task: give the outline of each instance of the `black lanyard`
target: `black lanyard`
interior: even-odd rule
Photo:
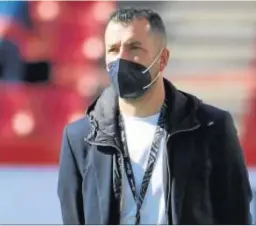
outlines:
[[[145,173],[143,179],[140,191],[139,196],[136,195],[136,189],[135,179],[130,158],[125,131],[124,122],[120,113],[119,118],[119,124],[121,132],[121,138],[123,146],[123,160],[125,172],[126,173],[130,188],[137,206],[136,219],[136,225],[140,224],[140,210],[144,200],[150,181],[153,171],[157,157],[158,152],[160,145],[162,137],[163,138],[165,122],[166,108],[166,101],[161,110],[159,118],[151,148],[149,156]],[[119,167],[119,172],[121,172],[122,166],[123,168],[120,154],[118,154],[117,159],[118,159],[117,164],[118,169]],[[121,174],[119,180],[121,180],[123,175]]]

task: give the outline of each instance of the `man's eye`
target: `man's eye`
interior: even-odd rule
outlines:
[[[116,48],[112,48],[107,51],[109,52],[116,52],[118,50]]]
[[[135,50],[142,49],[138,46],[132,46],[131,49],[133,50]]]

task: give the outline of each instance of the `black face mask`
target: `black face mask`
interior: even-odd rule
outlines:
[[[118,95],[122,98],[137,98],[142,96],[151,86],[157,79],[160,73],[160,71],[152,81],[149,70],[153,65],[156,61],[160,55],[162,50],[156,58],[148,68],[140,64],[120,58],[108,64],[108,72],[111,79],[113,85]]]

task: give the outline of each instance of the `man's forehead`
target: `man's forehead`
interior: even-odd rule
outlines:
[[[111,21],[106,28],[105,39],[107,45],[113,43],[120,41],[129,43],[130,42],[141,42],[145,41],[145,38],[149,37],[150,26],[149,22],[145,19],[136,20],[138,19],[135,20],[129,23],[126,23]]]

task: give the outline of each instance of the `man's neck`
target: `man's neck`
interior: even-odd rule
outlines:
[[[146,117],[159,113],[164,102],[165,96],[164,82],[163,79],[158,79],[158,81],[147,91],[143,97],[133,100],[127,100],[119,98],[119,104],[120,112],[124,113],[127,115],[139,117]]]

